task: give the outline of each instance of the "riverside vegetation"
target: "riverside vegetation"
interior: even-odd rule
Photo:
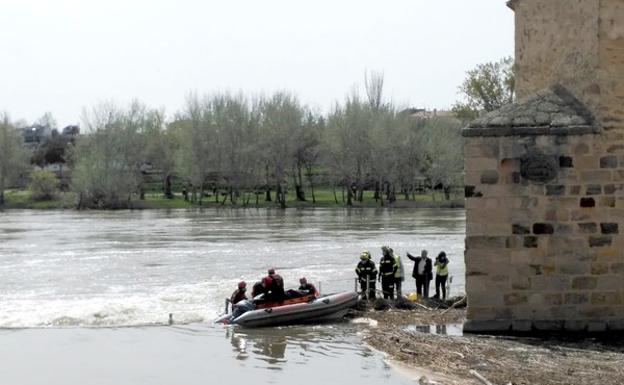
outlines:
[[[463,168],[463,143],[460,132],[464,122],[454,116],[416,118],[411,109],[401,109],[383,99],[383,74],[373,73],[365,78],[364,96],[353,90],[342,103],[336,103],[329,113],[323,114],[301,103],[295,95],[279,91],[269,96],[248,97],[242,94],[216,93],[207,95],[189,94],[182,110],[167,119],[164,111],[133,100],[127,107],[105,102],[85,111],[82,117],[85,134],[68,139],[56,134],[31,152],[24,148],[19,128],[4,114],[0,123],[0,206],[45,208],[54,207],[99,208],[186,207],[193,205],[274,206],[283,208],[290,206],[453,206],[462,204]],[[468,101],[455,107],[457,117],[469,116],[503,101],[497,94],[508,79],[501,74],[510,66],[479,67],[471,73],[461,89]],[[48,171],[31,172],[32,163],[42,167],[51,164],[61,164],[61,172],[54,172],[60,183],[55,183]],[[48,112],[37,124],[54,128],[54,120]],[[474,102],[484,95],[493,102]]]

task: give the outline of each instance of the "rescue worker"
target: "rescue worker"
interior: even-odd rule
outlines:
[[[386,246],[382,246],[382,257],[379,263],[379,276],[378,280],[381,281],[383,294],[384,299],[394,299],[395,276],[396,270],[396,265],[394,257],[390,253],[390,249]]]
[[[264,293],[265,291],[262,281],[259,281],[255,283],[252,288],[252,298],[254,298],[259,295]]]
[[[242,281],[238,283],[237,290],[234,291],[231,296],[230,299],[232,306],[243,300],[247,300],[246,293],[246,286],[247,286],[245,281]]]
[[[402,297],[402,283],[404,280],[404,267],[400,255],[394,253],[393,249],[390,247],[390,254],[395,258],[395,264],[396,268],[394,278],[395,276],[395,282],[396,298],[398,299]]]
[[[377,269],[374,262],[372,261],[370,253],[368,251],[364,251],[360,256],[360,261],[355,269],[361,289],[361,299],[376,299],[376,289],[375,284],[377,276]]]
[[[437,257],[434,265],[436,268],[436,272],[435,283],[436,293],[434,298],[440,298],[440,287],[442,292],[442,299],[446,299],[446,284],[448,276],[448,265],[449,261],[444,251],[441,251]]]
[[[285,299],[284,284],[283,278],[274,271],[276,270],[272,268],[268,269],[267,276],[268,280],[266,280],[268,286],[266,286],[268,299],[272,301],[281,302]],[[264,285],[264,279],[263,281],[263,287]]]
[[[320,293],[318,291],[314,285],[310,283],[308,283],[306,278],[302,277],[299,281],[300,285],[298,289],[298,290],[306,292],[310,294],[312,294],[316,297],[318,297]]]

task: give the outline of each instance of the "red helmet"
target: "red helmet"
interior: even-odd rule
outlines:
[[[307,279],[304,277],[303,277],[299,279],[300,284],[305,284],[307,283]]]
[[[241,289],[245,289],[246,287],[247,286],[245,281],[242,281],[238,283],[238,288]]]
[[[274,268],[270,268],[269,270],[268,268],[268,275],[272,275],[275,274],[275,270]]]

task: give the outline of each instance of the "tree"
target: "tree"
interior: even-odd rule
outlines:
[[[6,113],[0,115],[0,205],[4,205],[5,201],[4,190],[18,177],[28,169],[29,165],[29,158],[28,153],[23,147],[23,138],[20,133],[11,123]]]
[[[89,112],[85,111],[83,118],[86,127],[90,134],[81,136],[77,141],[73,154],[74,159],[73,188],[79,195],[78,208],[87,207],[110,208],[131,207],[133,194],[141,193],[142,177],[141,168],[145,161],[145,142],[142,133],[145,127],[149,110],[141,103],[134,101],[126,110],[109,103],[105,103],[95,107]]]
[[[295,144],[295,138],[300,136],[299,132],[302,131],[304,111],[299,102],[293,95],[282,92],[278,92],[269,98],[263,98],[260,102],[260,109],[259,144],[264,162],[266,166],[268,177],[271,176],[276,189],[276,201],[282,209],[286,207],[286,193],[284,183],[287,179],[288,172],[294,162]]]
[[[466,78],[459,88],[460,93],[463,97],[463,101],[458,101],[453,107],[453,111],[459,119],[466,121],[475,119],[481,112],[490,112],[499,109],[504,105],[513,102],[515,82],[514,63],[513,58],[508,57],[502,59],[497,62],[491,62],[479,65],[475,68],[469,71]]]
[[[33,200],[49,200],[53,199],[57,191],[59,183],[57,178],[55,174],[49,171],[35,171],[31,173],[31,179],[30,188]]]

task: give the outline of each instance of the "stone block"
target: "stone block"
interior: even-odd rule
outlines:
[[[465,166],[466,170],[480,171],[491,170],[497,170],[498,166],[498,160],[495,158],[478,157],[480,158],[465,158]]]
[[[537,248],[538,246],[538,237],[532,236],[528,236],[524,237],[524,247],[529,248]]]
[[[622,294],[619,292],[592,292],[591,295],[591,305],[605,305],[616,306],[622,304]]]
[[[608,323],[608,329],[611,331],[616,331],[620,332],[624,331],[624,318],[620,320],[610,320]]]
[[[611,197],[600,197],[599,199],[599,203],[600,207],[615,207],[616,204],[615,197],[609,196]]]
[[[611,172],[607,170],[595,170],[591,171],[582,171],[580,175],[581,181],[589,183],[603,182],[607,182],[611,181]]]
[[[589,145],[585,143],[581,143],[577,145],[576,145],[574,149],[574,154],[577,155],[585,155],[589,154],[590,150]]]
[[[573,228],[572,226],[567,224],[557,223],[554,228],[555,233],[560,234],[570,234],[573,232]]]
[[[499,175],[497,171],[495,170],[487,170],[483,171],[480,178],[480,182],[483,184],[497,184],[499,181]]]
[[[528,303],[528,298],[527,294],[523,293],[512,293],[504,295],[504,301],[505,305],[509,306],[513,306],[522,305]]]
[[[581,290],[592,290],[596,288],[597,286],[598,278],[593,276],[583,276],[579,277],[574,277],[572,280],[572,289]]]
[[[588,222],[584,223],[577,223],[580,234],[593,234],[597,232],[598,227],[596,223]]]
[[[511,320],[493,320],[489,321],[481,320],[476,320],[470,319],[464,323],[463,330],[466,333],[476,333],[499,332],[507,332],[511,330]]]
[[[483,138],[477,139],[471,139],[466,141],[465,149],[464,149],[466,157],[475,158],[497,158],[499,155],[499,148],[498,141],[492,140],[487,140]]]
[[[484,195],[480,192],[476,191],[476,186],[465,186],[465,198],[479,198],[483,196]]]
[[[610,264],[606,263],[595,262],[591,264],[591,269],[590,271],[592,275],[601,275],[608,274],[609,272],[609,265]]]
[[[529,234],[531,233],[530,229],[528,225],[520,224],[513,224],[512,227],[512,234],[521,235]]]
[[[562,261],[557,263],[557,271],[562,274],[569,275],[581,275],[590,274],[591,266],[589,262],[581,262],[573,260],[569,261]]]
[[[592,247],[603,247],[610,246],[612,242],[612,238],[609,236],[592,236],[590,237],[589,238],[589,246]]]
[[[573,320],[565,320],[564,323],[564,330],[570,332],[583,332],[587,330],[587,322],[585,321]]]
[[[617,168],[618,166],[618,160],[617,156],[611,155],[607,156],[605,156],[600,158],[600,168]]]
[[[536,320],[534,321],[533,322],[533,329],[537,331],[557,331],[562,330],[564,325],[564,321],[548,320]]]
[[[533,224],[533,233],[537,235],[549,234],[553,234],[554,232],[554,228],[552,224],[546,223],[537,223]]]
[[[608,326],[607,322],[601,321],[591,321],[587,323],[587,331],[591,333],[595,333],[599,332],[601,333],[606,331]]]
[[[546,292],[546,291],[555,292],[564,292],[570,289],[570,278],[565,276],[552,276],[540,275],[536,276],[530,277],[531,285],[531,289],[535,291]]]
[[[608,147],[607,150],[608,153],[624,153],[624,144],[615,144]]]
[[[580,201],[580,207],[585,208],[591,208],[596,206],[594,198],[581,198]]]
[[[522,277],[514,276],[510,278],[512,291],[513,290],[529,290],[531,287],[531,285],[529,277]]]
[[[579,185],[572,185],[574,186],[569,186],[568,190],[568,194],[571,195],[579,195],[581,191],[581,186]]]
[[[532,321],[528,320],[513,320],[512,323],[511,330],[515,332],[530,332],[532,329]]]
[[[570,220],[575,221],[585,221],[590,219],[591,215],[585,210],[574,210],[570,212]]]
[[[574,167],[573,162],[573,158],[568,156],[560,156],[559,159],[559,166],[562,168],[570,168]]]
[[[600,225],[602,234],[619,234],[619,228],[618,223],[601,223]]]
[[[547,185],[546,188],[546,195],[551,196],[560,196],[565,195],[565,186],[563,185]]]
[[[585,292],[573,292],[571,293],[566,293],[564,296],[563,300],[566,305],[579,305],[586,304],[590,302],[590,297],[589,293]]]
[[[608,195],[611,195],[615,193],[616,191],[621,190],[622,185],[617,186],[613,184],[608,184],[604,186],[604,193]]]
[[[502,237],[474,236],[467,236],[466,239],[466,249],[489,249],[506,248],[506,237]]]
[[[624,263],[622,263],[616,262],[618,263],[613,263],[610,265],[610,269],[613,274],[620,274],[624,275]]]
[[[602,187],[601,185],[591,184],[586,186],[586,195],[600,195],[602,192]]]

